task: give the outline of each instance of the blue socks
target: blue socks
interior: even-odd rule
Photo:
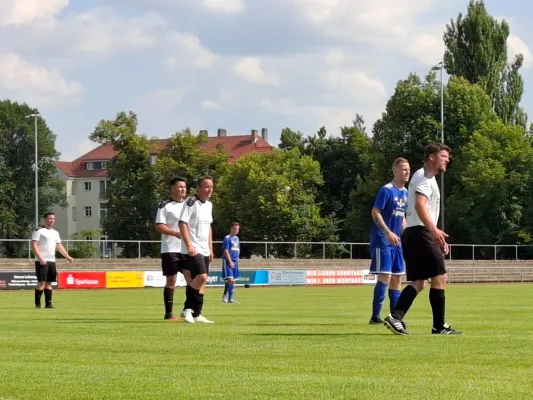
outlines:
[[[235,286],[236,285],[233,284],[229,285],[228,290],[229,295],[228,297],[228,301],[231,301],[233,298]]]
[[[399,290],[389,289],[388,291],[390,302],[390,309],[391,313],[395,308],[399,298],[401,294],[401,290]]]
[[[387,285],[379,281],[378,281],[374,289],[372,318],[373,317],[379,317],[381,312],[382,306],[385,299],[387,287]]]

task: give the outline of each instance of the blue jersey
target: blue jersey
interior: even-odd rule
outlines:
[[[224,250],[228,250],[230,257],[233,262],[237,262],[239,258],[240,250],[240,242],[238,237],[236,236],[227,235],[224,239],[222,245],[223,259],[225,259],[224,252]]]
[[[408,192],[406,188],[398,189],[393,183],[389,183],[381,187],[379,190],[375,201],[373,207],[381,210],[382,217],[389,230],[399,236],[401,235],[403,222],[407,204],[407,196]],[[392,246],[374,221],[372,224],[370,240],[370,246],[374,248]]]

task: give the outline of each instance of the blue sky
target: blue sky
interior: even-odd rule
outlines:
[[[48,124],[57,136],[57,146],[62,160],[69,161],[94,148],[88,137],[100,119],[113,119],[117,112],[132,110],[138,114],[140,132],[163,138],[188,126],[193,130],[208,129],[213,136],[218,128],[226,128],[229,134],[246,134],[252,129],[268,128],[270,143],[278,144],[281,129],[286,127],[312,134],[325,124],[330,134],[338,134],[339,126],[350,124],[356,112],[363,114],[369,128],[381,113],[398,80],[413,72],[423,75],[441,59],[443,51],[442,35],[448,22],[466,9],[468,0],[450,0],[446,3],[433,0],[268,0],[0,0],[0,97],[25,102],[40,109]],[[533,30],[528,29],[533,16],[533,9],[523,0],[489,0],[485,2],[492,15],[510,21],[509,56],[521,51],[525,57],[525,92],[522,103],[533,121]]]

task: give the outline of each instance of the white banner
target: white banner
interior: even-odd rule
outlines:
[[[377,282],[377,275],[375,274],[370,273],[370,271],[368,270],[363,270],[363,284],[376,284]]]
[[[156,287],[161,288],[165,287],[166,283],[166,277],[162,275],[162,271],[145,271],[144,276],[144,287]],[[180,272],[177,276],[176,287],[186,287],[186,282],[184,276]]]

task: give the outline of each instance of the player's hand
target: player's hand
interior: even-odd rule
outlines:
[[[441,248],[442,251],[444,255],[448,255],[449,253],[449,246],[446,242],[444,246],[444,247]]]
[[[235,267],[233,262],[230,262],[229,265],[231,269],[234,269]]]
[[[212,252],[211,250],[209,258],[210,262],[212,262],[214,258],[213,250]]]
[[[189,256],[193,257],[196,256],[197,252],[195,247],[191,245],[192,246],[188,246],[187,248]]]
[[[391,232],[389,232],[386,236],[390,244],[394,246],[398,246],[400,243],[400,239],[395,233]]]
[[[67,259],[69,263],[73,263],[74,261],[74,259],[73,258],[69,256],[68,258],[67,256]]]
[[[446,239],[449,235],[437,228],[436,228],[430,232],[434,241],[444,252],[445,248],[449,248],[446,242]]]
[[[39,258],[39,262],[41,266],[45,266],[46,265],[46,261],[42,258]]]

